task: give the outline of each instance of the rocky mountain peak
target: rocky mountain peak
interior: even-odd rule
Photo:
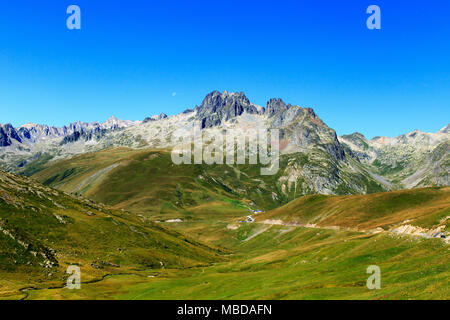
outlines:
[[[367,156],[360,153],[358,151],[364,150],[368,150],[369,148],[369,142],[364,135],[358,132],[354,132],[354,133],[346,135],[341,135],[343,136],[339,137],[339,141],[343,142],[344,144],[349,145],[350,149],[346,151],[350,151],[359,158],[363,159],[367,158]]]
[[[121,120],[117,118],[117,117],[113,115],[114,116],[109,117],[106,121],[105,123],[116,123],[120,121],[121,121]]]
[[[12,143],[12,139],[13,139],[19,142],[22,142],[14,127],[10,124],[9,123],[4,125],[0,123],[0,145],[1,147],[10,146]]]
[[[346,135],[344,135],[341,137],[350,140],[362,140],[367,141],[366,137],[361,133],[357,132],[354,132],[354,133]]]
[[[200,119],[202,123],[202,128],[214,127],[220,125],[222,122],[227,121],[246,112],[252,114],[257,114],[261,112],[261,108],[258,107],[250,102],[243,92],[237,93],[229,93],[227,90],[222,93],[218,91],[213,91],[205,97],[201,105],[196,107],[197,115]]]
[[[286,105],[281,98],[272,98],[267,102],[265,112],[266,114],[269,118],[274,116],[279,113],[287,110],[292,106],[290,105]]]
[[[204,99],[202,103],[199,108],[200,110],[204,111],[208,111],[215,112],[219,110],[228,106],[237,106],[246,107],[250,105],[250,102],[243,92],[237,93],[230,93],[225,90],[222,94],[218,91],[214,91],[208,94]]]

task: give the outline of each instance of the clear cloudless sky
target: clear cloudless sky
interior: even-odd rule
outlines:
[[[30,122],[60,126],[75,121],[105,121],[111,114],[123,119],[141,120],[147,116],[164,112],[171,115],[200,104],[205,95],[213,90],[243,91],[252,102],[264,106],[271,97],[281,97],[285,102],[313,108],[320,117],[340,135],[357,131],[371,138],[377,135],[394,136],[417,129],[434,133],[449,122],[450,98],[450,0],[335,0],[272,0],[189,0],[140,0],[117,1],[83,0],[15,0],[0,2],[0,123],[12,123],[15,127]],[[366,9],[371,3],[381,7],[381,30],[368,30]],[[81,30],[67,30],[67,6],[75,4],[81,8]]]

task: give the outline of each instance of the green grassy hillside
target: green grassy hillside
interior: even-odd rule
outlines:
[[[438,226],[444,226],[449,232],[450,200],[450,187],[434,188],[429,188],[406,190],[364,195],[342,196],[332,196],[314,195],[302,197],[271,211],[258,216],[258,221],[269,219],[279,219],[285,222],[305,224],[315,224],[319,226],[338,226],[342,227],[364,229],[368,230],[378,228],[388,229],[403,223],[425,228],[434,228]]]
[[[221,259],[219,255],[220,250],[199,243],[193,239],[166,229],[132,213],[113,209],[80,197],[76,198],[65,193],[42,185],[30,179],[0,171],[0,296],[9,294],[23,287],[57,286],[64,282],[67,265],[80,265],[83,271],[83,281],[94,280],[108,274],[115,274],[139,272],[149,272],[163,268],[186,268],[201,265],[207,265]]]
[[[7,298],[48,299],[377,299],[449,299],[450,255],[448,244],[442,239],[398,234],[388,231],[401,225],[409,225],[429,229],[439,227],[447,234],[450,211],[450,188],[430,188],[350,196],[307,195],[256,216],[255,223],[241,223],[251,208],[274,208],[269,180],[257,179],[256,167],[202,166],[174,166],[166,151],[113,149],[50,164],[33,177],[63,191],[59,191],[22,177],[3,173],[0,197],[3,229],[18,236],[13,239],[6,232],[0,233],[3,259],[0,293]],[[64,289],[65,266],[73,263],[81,264],[84,275],[81,291]],[[370,264],[381,267],[382,285],[381,290],[368,290],[366,269]],[[58,265],[50,269],[40,266],[46,259]],[[107,203],[113,207],[101,206],[84,197]],[[33,246],[21,249],[19,238]],[[63,192],[82,193],[83,197],[73,197]],[[35,256],[29,251],[45,253]],[[378,227],[378,233],[368,232]],[[168,219],[179,219],[176,224]],[[267,224],[268,220],[279,224]]]
[[[172,163],[169,151],[158,150],[108,149],[100,152],[82,155],[71,159],[48,164],[33,177],[45,184],[72,193],[81,194],[94,200],[112,205],[116,207],[142,212],[163,213],[176,211],[183,207],[190,207],[225,198],[230,199],[242,199],[238,186],[252,182],[247,178],[236,178],[235,168],[225,166],[189,165],[176,165]],[[237,180],[237,185],[228,185],[229,180]],[[234,175],[227,180],[226,174]],[[264,201],[264,196],[259,197]]]
[[[450,298],[448,279],[450,275],[448,245],[437,239],[427,239],[400,237],[387,234],[370,235],[357,232],[278,226],[266,226],[253,224],[241,226],[238,230],[228,230],[226,234],[233,249],[233,255],[226,255],[226,261],[217,263],[209,267],[192,268],[183,270],[164,269],[159,276],[152,278],[144,278],[134,275],[112,276],[98,283],[82,285],[82,290],[52,289],[29,291],[29,299],[86,299],[94,297],[102,299],[446,299]],[[366,286],[366,281],[369,276],[365,271],[369,265],[378,265],[381,270],[381,290],[369,290]]]
[[[336,176],[326,178],[327,173],[339,172],[331,160],[318,161],[324,157],[316,151],[306,155],[301,153],[282,156],[280,160],[280,170],[273,176],[261,176],[260,165],[173,165],[169,150],[135,150],[124,148],[116,148],[82,155],[69,159],[49,162],[41,166],[32,177],[45,184],[70,193],[80,194],[96,201],[143,214],[160,215],[168,214],[207,203],[214,205],[218,202],[236,200],[254,208],[269,209],[275,208],[305,194],[315,193],[299,178],[295,185],[287,178],[302,172],[302,167],[325,175],[321,180],[332,179],[340,179]],[[340,174],[345,183],[336,187],[336,192],[345,194],[358,192],[348,186],[361,184],[361,192],[374,192],[383,190],[379,185],[360,174],[352,174],[343,170]]]

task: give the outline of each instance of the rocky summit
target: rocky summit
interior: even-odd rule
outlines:
[[[222,93],[215,91],[207,95],[200,106],[196,106],[197,115],[202,124],[202,128],[207,128],[220,125],[222,123],[241,115],[245,112],[252,114],[262,113],[264,111],[262,108],[252,104],[243,92],[239,93],[229,93],[225,91]]]
[[[2,125],[0,123],[0,147],[5,147],[9,146],[15,141],[19,143],[23,142],[22,141],[14,127],[10,124]]]

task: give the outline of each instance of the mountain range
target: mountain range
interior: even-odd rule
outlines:
[[[201,104],[172,117],[163,114],[152,116],[140,121],[121,120],[111,116],[105,123],[94,122],[90,123],[78,121],[60,128],[29,123],[15,129],[11,124],[0,125],[0,169],[31,175],[37,173],[46,165],[82,154],[120,147],[135,149],[166,149],[174,146],[172,136],[176,130],[189,127],[193,122],[199,122],[204,132],[213,128],[226,129],[234,128],[245,129],[264,127],[280,129],[280,170],[267,188],[274,190],[273,198],[291,199],[302,195],[315,193],[330,194],[360,194],[399,189],[430,186],[450,186],[449,174],[450,168],[450,141],[449,124],[436,133],[426,133],[417,130],[394,138],[378,137],[369,140],[358,132],[338,137],[333,129],[327,126],[317,115],[313,109],[287,104],[281,99],[270,99],[264,108],[254,104],[242,93],[234,93],[213,91],[206,96]]]

